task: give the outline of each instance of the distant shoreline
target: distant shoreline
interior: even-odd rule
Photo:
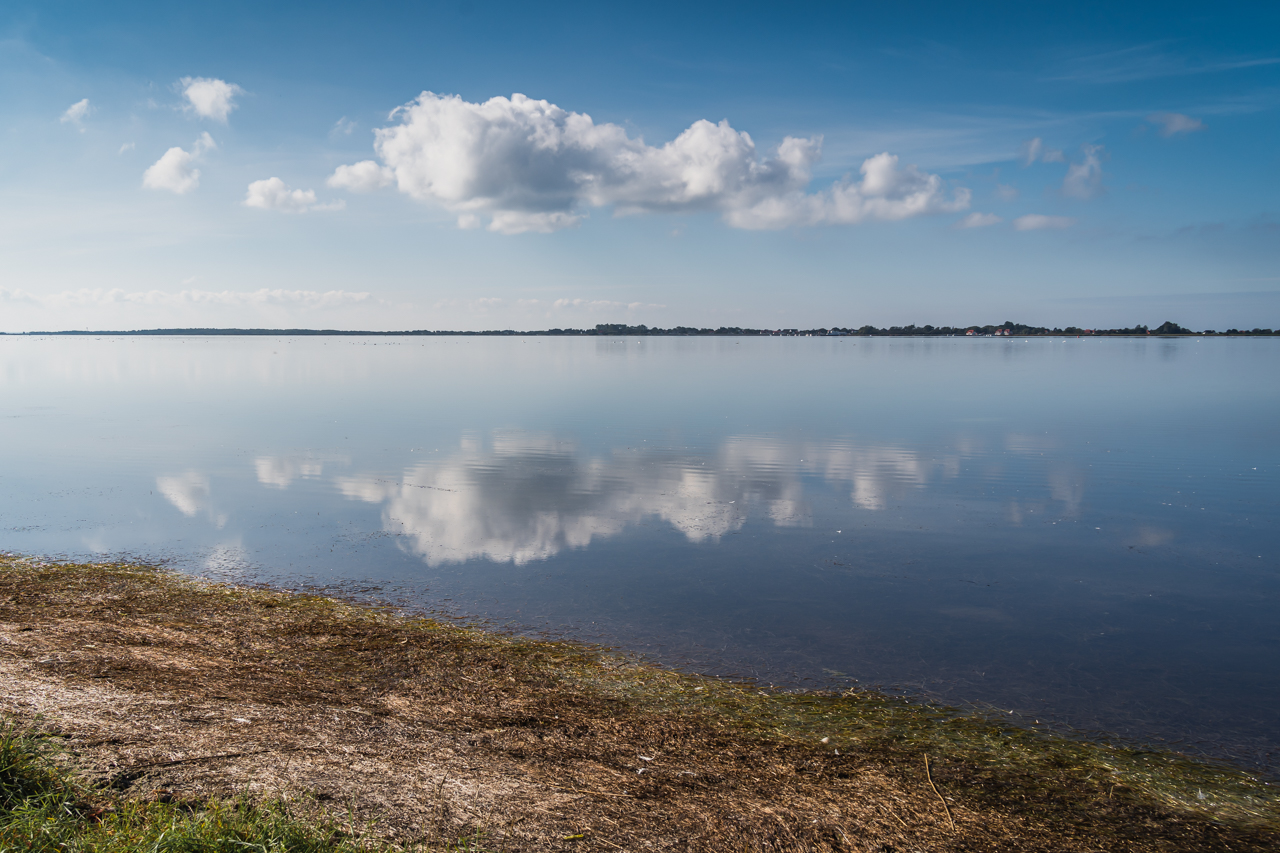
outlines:
[[[7,336],[369,336],[384,337],[435,336],[640,336],[715,337],[719,336],[874,337],[1030,337],[1070,336],[1081,337],[1114,336],[1146,337],[1231,336],[1280,336],[1280,329],[1261,328],[1193,331],[1170,321],[1152,329],[1142,325],[1130,328],[1098,329],[1037,327],[1007,322],[999,325],[951,327],[919,326],[911,325],[882,328],[866,325],[857,328],[765,329],[735,327],[701,328],[679,326],[666,329],[642,325],[600,324],[591,329],[557,328],[545,330],[485,330],[481,331],[427,330],[376,331],[368,330],[228,328],[184,328],[121,330],[73,330],[0,333]]]

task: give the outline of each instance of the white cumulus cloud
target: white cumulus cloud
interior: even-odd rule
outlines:
[[[1027,214],[1013,220],[1013,226],[1015,230],[1024,231],[1051,229],[1063,229],[1068,228],[1075,224],[1076,219],[1069,217],[1044,215],[1040,214]]]
[[[955,228],[962,229],[986,227],[997,224],[1003,221],[1001,217],[995,214],[974,211],[961,219],[955,224]]]
[[[194,144],[190,152],[178,146],[170,148],[151,166],[144,172],[143,187],[151,189],[167,190],[178,194],[185,194],[197,188],[199,184],[200,170],[193,165],[205,151],[216,148],[216,144],[206,131]]]
[[[1207,127],[1202,121],[1183,114],[1168,112],[1154,113],[1146,117],[1146,121],[1159,126],[1159,134],[1163,137],[1169,137],[1184,133],[1189,133],[1203,130]]]
[[[83,130],[83,119],[90,113],[91,109],[89,99],[85,98],[68,107],[62,115],[60,119],[61,123],[69,123]]]
[[[1076,199],[1085,200],[1093,198],[1102,193],[1103,189],[1101,183],[1102,176],[1101,157],[1103,146],[1087,145],[1083,148],[1084,156],[1082,162],[1070,164],[1062,185],[1063,194]]]
[[[272,177],[267,179],[255,181],[249,184],[246,197],[243,204],[249,207],[287,212],[302,213],[311,210],[332,210],[341,209],[345,203],[341,201],[324,204],[318,203],[315,192],[311,190],[289,189],[279,177]]]
[[[178,82],[182,93],[187,102],[186,108],[202,118],[207,118],[226,123],[229,113],[236,108],[234,98],[245,91],[240,87],[217,78],[185,77]]]
[[[392,171],[371,160],[366,160],[349,165],[340,165],[326,181],[328,186],[358,192],[370,192],[390,185],[396,180]]]
[[[735,227],[766,228],[897,219],[965,209],[970,201],[967,189],[948,194],[941,178],[898,163],[897,158],[885,152],[863,162],[860,179],[846,178],[821,193],[807,193],[812,165],[820,158],[821,138],[786,137],[774,152],[762,158],[750,136],[723,122],[697,121],[671,142],[656,148],[629,136],[623,128],[519,94],[476,103],[428,92],[390,114],[396,124],[375,130],[375,150],[382,163],[369,160],[336,169],[328,184],[362,192],[392,184],[415,199],[433,201],[458,214],[460,227],[475,227],[486,214],[489,229],[505,233],[554,231],[580,223],[583,208],[612,206],[618,215],[646,212],[716,211]]]

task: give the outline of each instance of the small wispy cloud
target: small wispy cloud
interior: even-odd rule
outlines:
[[[630,312],[653,309],[665,309],[668,305],[637,301],[627,302],[623,301],[564,297],[549,301],[536,298],[509,299],[502,297],[481,297],[467,300],[453,299],[442,300],[434,304],[434,309],[461,309],[472,312],[514,311],[521,315],[538,315],[548,317],[569,312],[589,313],[594,312]]]
[[[73,125],[82,132],[84,131],[83,120],[88,116],[92,109],[88,97],[73,104],[65,110],[60,119],[62,123]]]
[[[39,297],[26,296],[25,301],[33,301],[51,308],[86,306],[132,305],[155,306],[291,307],[311,309],[329,308],[377,302],[369,292],[293,290],[264,288],[252,291],[214,291],[191,289],[175,293],[157,290],[139,291],[127,291],[123,289],[82,288]]]
[[[0,302],[9,303],[21,303],[38,304],[39,300],[28,292],[20,288],[11,288],[0,286]]]
[[[958,229],[966,229],[988,227],[999,223],[1003,221],[1002,217],[995,214],[987,213],[983,213],[975,211],[967,215],[955,223],[954,227]]]
[[[1195,132],[1203,130],[1207,127],[1202,121],[1184,114],[1167,112],[1149,114],[1146,119],[1149,123],[1159,126],[1159,135],[1166,138],[1181,134]]]
[[[1062,150],[1047,148],[1040,137],[1036,137],[1023,143],[1021,157],[1023,165],[1028,166],[1036,162],[1055,163],[1061,163],[1067,161]]]
[[[290,189],[278,176],[249,183],[244,205],[248,207],[292,213],[304,213],[310,211],[329,211],[342,209],[346,203],[340,200],[329,203],[319,203],[313,190]]]
[[[208,118],[225,124],[231,111],[236,108],[235,98],[245,91],[240,87],[217,78],[185,77],[179,80],[178,85],[187,103],[185,109],[202,118]]]
[[[1103,154],[1103,147],[1098,145],[1086,145],[1083,149],[1083,159],[1079,162],[1070,164],[1062,185],[1062,193],[1069,197],[1081,200],[1091,199],[1103,193],[1101,158]]]
[[[994,192],[995,196],[1002,201],[1014,201],[1019,195],[1019,190],[1014,186],[997,183]]]
[[[127,151],[133,150],[136,148],[136,144],[133,142],[129,142],[122,144],[118,152],[118,155],[122,155]]]
[[[1013,220],[1012,225],[1016,231],[1028,231],[1052,229],[1064,229],[1069,228],[1075,224],[1076,220],[1070,217],[1035,214],[1027,214]]]
[[[624,302],[608,300],[592,300],[581,298],[560,298],[551,303],[551,310],[574,310],[597,311],[603,310],[616,311],[634,311],[644,309],[660,309],[668,307],[663,304],[636,302]]]

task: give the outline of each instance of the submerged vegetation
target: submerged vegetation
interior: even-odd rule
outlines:
[[[3,849],[164,850],[343,850],[364,844],[446,850],[483,832],[485,849],[900,850],[1267,850],[1280,846],[1280,797],[1272,785],[1242,770],[1151,749],[1025,730],[993,716],[910,702],[870,691],[790,693],[679,673],[589,646],[516,637],[318,595],[213,584],[152,567],[117,564],[74,565],[0,556],[0,690],[6,713],[29,734],[10,728],[3,738]],[[61,737],[65,752],[48,752],[34,732]]]

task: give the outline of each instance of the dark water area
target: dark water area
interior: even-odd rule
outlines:
[[[792,686],[879,686],[957,704],[994,708],[1033,721],[1163,743],[1276,771],[1280,752],[1280,339],[443,338],[0,338],[0,548],[14,552],[71,556],[140,555],[224,580],[377,585],[421,605],[523,629],[604,642],[695,670]]]

